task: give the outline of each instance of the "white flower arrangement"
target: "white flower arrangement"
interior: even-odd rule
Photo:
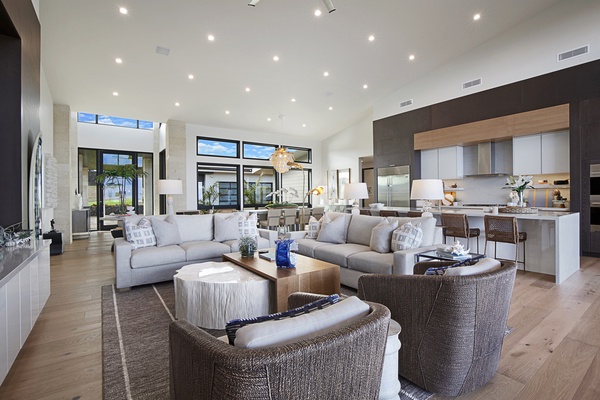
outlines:
[[[513,176],[509,176],[507,179],[507,183],[503,186],[503,189],[510,189],[518,193],[522,193],[526,189],[535,189],[531,184],[533,177],[531,176],[526,176],[520,175],[517,179]]]

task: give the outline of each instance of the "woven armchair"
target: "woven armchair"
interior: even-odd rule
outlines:
[[[390,313],[386,307],[378,304],[369,304],[371,308],[370,314],[351,325],[317,337],[281,346],[259,349],[246,349],[232,346],[215,338],[202,330],[184,321],[176,321],[170,324],[170,381],[171,399],[218,400],[251,399],[352,399],[361,400],[378,398],[381,381],[382,370]],[[322,296],[303,294],[291,294],[288,303],[290,308],[301,306]]]
[[[362,275],[358,282],[358,298],[385,305],[390,309],[392,318],[402,326],[400,337],[402,347],[399,353],[399,374],[419,386],[431,392],[451,396],[462,395],[484,385],[496,372],[503,342],[517,266],[511,262],[504,262],[501,269],[493,272],[470,276],[422,275],[428,267],[452,264],[447,262],[423,262],[415,264],[415,275]]]

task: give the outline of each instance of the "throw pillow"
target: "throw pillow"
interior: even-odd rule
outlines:
[[[257,219],[257,215],[253,213],[248,216],[240,215],[238,221],[238,225],[239,233],[240,237],[247,236],[251,236],[258,237]]]
[[[309,219],[309,222],[307,226],[307,233],[306,238],[313,239],[317,239],[319,231],[320,231],[322,218],[318,220],[314,217],[312,215]]]
[[[386,218],[373,228],[371,232],[370,245],[371,250],[375,251],[379,253],[389,253],[391,248],[390,244],[393,231],[398,228],[398,221],[390,221]]]
[[[418,222],[415,226],[411,222],[407,222],[393,232],[392,236],[391,247],[392,251],[404,250],[417,248],[421,245],[423,237],[423,232]]]
[[[240,237],[240,232],[238,224],[240,216],[240,213],[218,213],[214,215],[214,240],[220,242],[232,240],[238,240]]]
[[[349,326],[369,314],[370,306],[353,296],[326,308],[292,318],[287,318],[279,320],[272,320],[244,327],[238,330],[234,344],[236,347],[251,348],[263,348],[284,345],[320,336],[339,329]]]
[[[345,230],[346,228],[345,219],[341,216],[335,219],[331,219],[328,214],[325,214],[323,223],[321,224],[321,228],[319,232],[316,240],[322,242],[326,242],[338,244],[342,244],[345,243]]]
[[[143,218],[136,224],[132,222],[130,218],[124,218],[124,227],[126,240],[132,245],[134,249],[146,247],[156,246],[156,239],[150,220]]]
[[[236,332],[241,328],[245,326],[271,320],[277,320],[290,317],[293,317],[307,313],[317,309],[321,309],[329,305],[337,303],[339,300],[339,295],[333,294],[300,307],[277,313],[269,314],[269,315],[250,318],[236,319],[227,322],[226,327],[226,333],[229,340],[229,344],[233,345],[236,337]]]
[[[501,264],[498,260],[491,258],[482,258],[475,263],[471,266],[459,266],[452,268],[446,270],[444,275],[451,276],[458,276],[475,275],[479,274],[492,272],[497,270],[501,268]]]
[[[161,247],[171,245],[180,244],[181,240],[179,230],[175,220],[174,216],[170,215],[164,220],[157,218],[152,218],[151,220],[153,229],[155,234],[158,247]]]

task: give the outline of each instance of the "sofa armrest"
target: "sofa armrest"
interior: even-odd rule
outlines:
[[[115,238],[114,245],[115,253],[115,264],[116,286],[118,289],[131,287],[131,265],[132,245],[123,238]]]
[[[308,231],[303,230],[301,231],[294,231],[288,232],[285,234],[285,238],[293,239],[296,240],[305,238],[306,234],[307,236]]]
[[[275,240],[277,240],[277,231],[270,230],[264,229],[259,228],[258,231],[260,237],[264,238],[269,240],[269,247],[271,248],[275,247]]]
[[[436,226],[434,232],[433,244],[434,243],[442,243],[444,242],[443,229],[441,226]]]
[[[418,253],[425,252],[430,250],[434,250],[441,245],[439,244],[435,244],[431,246],[425,246],[412,249],[402,250],[395,251],[393,255],[393,260],[392,273],[398,275],[411,275],[414,273],[413,270],[415,263],[415,255]]]

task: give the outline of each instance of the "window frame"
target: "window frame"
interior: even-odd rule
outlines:
[[[196,162],[196,199],[197,209],[200,210],[207,211],[211,209],[219,210],[220,209],[230,209],[234,207],[237,210],[241,209],[240,189],[239,191],[241,174],[240,171],[240,165],[234,164],[229,164],[205,162]],[[200,200],[202,193],[199,192],[199,184],[200,182],[199,177],[200,173],[199,170],[201,166],[206,170],[218,171],[226,169],[230,171],[235,171],[236,176],[237,188],[236,205],[220,205],[222,204],[214,205],[201,205]],[[203,187],[205,186],[205,182],[203,182]],[[218,200],[221,195],[216,199]]]
[[[226,139],[212,137],[200,136],[196,136],[196,156],[209,157],[215,157],[231,159],[240,159],[240,140]],[[215,142],[219,142],[232,143],[236,145],[236,156],[221,155],[209,154],[200,153],[199,148],[199,144],[200,140],[210,141]]]
[[[289,153],[290,149],[297,150],[302,150],[307,152],[308,157],[308,161],[300,161],[296,159],[295,158],[295,162],[305,164],[312,164],[312,148],[301,147],[295,146],[288,146],[282,145],[282,147],[286,148]]]
[[[136,129],[154,131],[154,122],[146,120],[141,120],[132,118],[120,117],[112,115],[97,114],[84,112],[77,112],[77,123],[83,123],[100,125],[107,126],[120,127],[132,129]],[[99,122],[99,116],[101,115],[107,117],[123,119],[137,122],[135,127],[116,124],[111,124],[103,123]],[[90,115],[94,115],[94,122],[88,121],[84,121],[80,120],[80,114]],[[153,126],[149,128],[140,127],[140,122],[149,123]]]
[[[268,161],[270,157],[265,158],[261,158],[251,157],[246,156],[244,147],[246,144],[250,145],[259,146],[263,146],[271,148],[272,146],[273,150],[271,153],[275,151],[279,146],[274,144],[264,143],[255,142],[243,141],[242,144],[242,159],[255,160]]]
[[[272,185],[271,192],[278,190],[279,184],[279,173],[275,170],[273,166],[267,165],[242,165],[242,189],[243,203],[244,209],[249,208],[253,208],[264,207],[272,201],[267,201],[264,203],[246,203],[246,199],[245,192],[246,188],[245,169],[248,168],[262,168],[269,169],[273,171],[273,179]]]

